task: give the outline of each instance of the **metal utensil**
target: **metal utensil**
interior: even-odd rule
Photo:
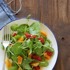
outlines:
[[[4,50],[5,54],[4,52],[4,58],[3,69],[1,70],[5,70],[5,63],[6,53],[6,49],[7,47],[10,43],[10,33],[11,35],[10,27],[9,26],[5,26],[4,28],[2,41],[2,44],[4,47],[5,52]]]

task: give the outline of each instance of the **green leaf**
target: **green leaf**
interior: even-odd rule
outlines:
[[[46,50],[53,52],[54,52],[54,49],[51,47],[43,47],[43,52],[48,51]]]
[[[23,47],[21,48],[25,49],[29,49],[30,54],[29,52],[30,55],[32,52],[33,42],[29,39],[27,40],[25,40],[23,44]]]
[[[12,55],[11,58],[12,60],[17,62],[17,56]]]
[[[10,70],[18,70],[18,67],[17,66],[13,66],[8,69]]]
[[[34,54],[35,53],[40,56],[44,53],[42,53],[42,48],[37,48],[34,50]]]
[[[29,66],[31,65],[29,63],[33,60],[28,59],[24,59],[23,64],[22,62],[23,69],[30,69],[28,70],[33,69]]]
[[[49,51],[54,52],[54,49],[51,47],[47,47],[47,51],[48,49]]]
[[[14,36],[15,39],[17,40],[22,36],[19,35]]]
[[[32,69],[24,69],[27,70],[34,70]]]
[[[18,42],[14,44],[11,48],[11,52],[15,54],[16,55],[20,55],[22,52],[22,44]]]
[[[0,45],[2,50],[5,50],[5,48],[2,44]]]
[[[8,46],[6,49],[7,57],[10,58],[11,58],[11,54],[12,55],[10,51],[11,46]]]
[[[46,47],[50,47],[51,46],[51,42],[50,44],[47,40],[43,46]]]
[[[45,52],[50,46],[51,48],[51,43],[47,40],[46,40],[44,45],[43,46],[43,52]]]
[[[25,57],[24,58],[28,57],[28,54],[27,49],[23,49],[22,54],[21,52],[21,56]]]
[[[47,40],[50,44],[52,42],[47,38],[46,42]]]
[[[26,40],[21,44],[23,45],[22,49],[24,49],[28,48],[27,41]]]
[[[48,61],[44,61],[40,62],[39,66],[44,67],[48,66]]]
[[[36,42],[36,47],[41,48],[42,47],[42,43],[39,41]]]
[[[30,50],[29,53],[30,55],[32,53],[32,49],[33,45],[32,41],[29,39],[27,41],[27,45]]]
[[[35,39],[34,43],[35,41],[35,46],[34,44],[35,48],[41,48],[42,47],[42,43],[37,39]]]
[[[17,41],[15,37],[12,37],[11,39],[12,43],[15,43]]]
[[[13,31],[17,31],[18,25],[19,24],[13,24],[11,27],[12,32]]]
[[[33,53],[35,53],[40,56],[42,55],[42,43],[37,39],[36,38],[34,42],[36,43],[33,45]]]
[[[30,34],[35,35],[39,35],[40,31],[40,22],[34,22],[29,28],[29,30]]]
[[[26,42],[27,42],[27,46],[30,48],[32,48],[32,42],[29,38]]]
[[[18,33],[23,33],[28,32],[28,26],[29,28],[28,24],[21,24],[17,29]]]

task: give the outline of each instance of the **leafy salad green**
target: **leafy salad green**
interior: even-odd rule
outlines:
[[[49,59],[50,61],[54,53],[54,50],[51,46],[51,42],[47,37],[46,33],[43,31],[41,31],[41,29],[40,22],[34,22],[30,25],[26,24],[17,25],[19,24],[14,24],[11,26],[11,30],[14,32],[11,34],[11,42],[8,46],[6,50],[7,54],[6,65],[8,69],[9,70],[39,70],[42,68],[40,67],[45,67],[49,65]]]

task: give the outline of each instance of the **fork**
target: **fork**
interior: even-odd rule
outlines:
[[[10,43],[10,33],[11,35],[10,27],[9,26],[5,26],[4,28],[2,41],[2,45],[4,46],[4,51],[5,49],[4,53],[5,51],[4,56],[3,69],[1,70],[5,70],[5,63],[6,53],[6,49],[7,47]]]

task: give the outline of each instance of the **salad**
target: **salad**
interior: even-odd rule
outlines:
[[[40,22],[34,22],[30,25],[26,24],[22,24],[18,25],[19,24],[14,24],[10,27],[12,31],[11,38],[11,42],[6,49],[7,57],[5,62],[6,64],[6,68],[7,66],[8,70],[41,70],[42,67],[47,67],[49,64],[49,62],[52,58],[54,54],[54,49],[52,48],[51,41],[47,38],[47,34],[43,31],[41,29]]]

